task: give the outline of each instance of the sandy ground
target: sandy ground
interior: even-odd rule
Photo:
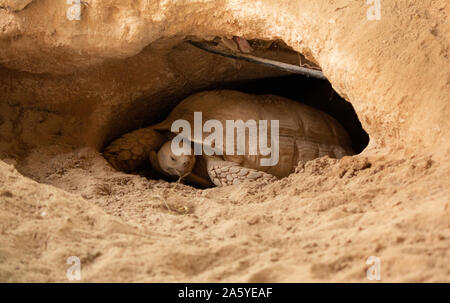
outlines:
[[[86,148],[64,154],[55,147],[33,152],[19,169],[28,171],[29,176],[45,185],[21,176],[12,166],[1,162],[0,189],[0,281],[66,281],[67,257],[76,255],[81,261],[82,281],[133,281],[170,282],[174,281],[211,282],[366,281],[366,260],[371,255],[381,259],[381,281],[424,282],[450,282],[449,248],[450,244],[450,180],[447,151],[440,157],[380,153],[368,156],[347,157],[339,161],[325,157],[298,166],[297,172],[282,180],[269,184],[255,182],[224,188],[200,190],[184,185],[153,180],[114,171],[98,152]]]

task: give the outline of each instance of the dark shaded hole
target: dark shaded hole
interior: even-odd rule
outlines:
[[[285,97],[306,104],[329,114],[339,121],[348,133],[351,139],[353,151],[357,154],[362,152],[369,142],[369,136],[364,130],[351,104],[337,94],[328,81],[297,74],[290,74],[286,73],[285,76],[261,78],[252,80],[241,80],[225,82],[207,83],[203,85],[193,84],[190,89],[181,93],[173,92],[172,96],[164,96],[156,114],[152,106],[143,108],[139,106],[135,107],[136,112],[130,114],[134,117],[133,121],[141,127],[146,127],[164,120],[173,108],[186,97],[201,91],[219,89],[230,89],[252,94],[270,94]],[[305,59],[301,54],[294,51],[281,41],[264,41],[254,40],[249,42],[256,51],[253,55],[296,65],[299,59],[303,63]],[[182,61],[176,61],[178,65],[183,66],[187,57],[192,56],[192,60],[201,61],[211,54],[203,50],[195,49],[192,45],[188,46],[185,41],[179,45]],[[152,170],[148,162],[147,166],[137,173],[152,179],[164,179],[170,182],[178,180],[164,176]],[[149,104],[144,96],[139,104]],[[268,75],[273,75],[270,67],[266,66]],[[258,44],[269,46],[258,50]],[[215,54],[219,58],[226,60],[237,60],[235,59],[225,58]],[[237,69],[236,74],[243,73],[243,69]],[[256,64],[244,65],[250,69]],[[189,70],[189,65],[184,69]],[[108,138],[109,141],[116,138]]]

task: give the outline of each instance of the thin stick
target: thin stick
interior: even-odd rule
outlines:
[[[295,65],[258,57],[247,54],[239,53],[229,53],[218,50],[212,47],[196,41],[187,40],[190,44],[205,51],[225,57],[241,60],[262,65],[293,73],[297,74],[301,74],[309,77],[313,77],[318,79],[327,80],[327,79],[321,71],[316,70]]]
[[[163,201],[166,207],[169,211],[173,211],[169,206],[165,199],[160,195],[155,195],[152,197],[158,198]]]

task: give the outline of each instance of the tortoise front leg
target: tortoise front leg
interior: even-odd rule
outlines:
[[[151,127],[146,128],[142,128],[126,134],[113,141],[111,144],[106,147],[103,153],[104,156],[107,160],[115,169],[129,173],[144,165],[148,160],[150,151],[158,150],[167,139],[163,135],[156,131]]]
[[[265,172],[254,169],[244,167],[234,162],[227,161],[215,158],[208,158],[207,163],[207,168],[208,174],[212,182],[217,186],[225,186],[229,185],[238,184],[244,181],[260,180],[263,179],[269,181],[274,181],[278,179],[274,176]]]

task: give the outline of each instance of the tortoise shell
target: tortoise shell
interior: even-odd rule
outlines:
[[[214,90],[195,94],[185,99],[175,107],[166,119],[162,122],[153,126],[154,130],[170,133],[173,122],[180,119],[188,121],[191,126],[191,141],[198,144],[205,144],[205,140],[212,132],[203,130],[204,123],[208,120],[219,120],[223,126],[223,146],[206,146],[218,148],[223,154],[223,160],[238,162],[242,166],[263,171],[280,178],[288,175],[294,171],[299,161],[307,161],[319,157],[327,155],[334,158],[340,158],[344,156],[353,154],[350,138],[339,122],[329,115],[314,108],[286,98],[272,95],[254,95],[228,90]],[[236,147],[238,140],[234,132],[234,154],[230,154],[226,148],[226,126],[227,120],[241,120],[245,122],[252,119],[258,123],[262,120],[267,120],[267,138],[270,147],[271,120],[279,120],[279,159],[277,164],[273,166],[262,166],[260,160],[271,156],[261,154],[259,148],[256,155],[249,153],[250,132],[246,128],[245,139],[245,154],[236,156]],[[194,118],[194,112],[200,112],[202,117],[200,141],[195,139],[194,132],[195,123]],[[237,136],[245,135],[241,133]]]

